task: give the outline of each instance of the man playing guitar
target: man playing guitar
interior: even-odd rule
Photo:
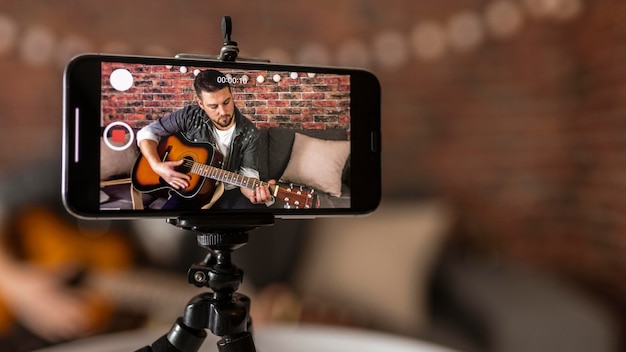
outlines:
[[[228,80],[224,74],[215,70],[204,70],[197,75],[194,82],[197,104],[187,106],[166,115],[140,130],[137,135],[138,144],[142,154],[156,174],[174,190],[183,190],[190,186],[191,177],[178,169],[184,163],[184,159],[173,161],[164,159],[157,149],[162,138],[179,133],[190,142],[207,142],[224,156],[217,166],[231,172],[255,179],[259,179],[258,164],[258,149],[259,133],[255,125],[236,108]],[[257,187],[251,188],[225,184],[224,194],[212,205],[213,209],[247,208],[269,204],[274,201],[266,182]],[[183,197],[176,192],[170,192],[170,196],[163,209],[199,209],[207,203],[207,199],[200,197]],[[272,180],[270,184],[276,183]]]

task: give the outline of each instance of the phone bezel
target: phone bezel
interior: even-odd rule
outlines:
[[[64,100],[63,109],[63,199],[66,209],[76,216],[86,218],[141,218],[148,217],[167,218],[193,215],[194,212],[153,210],[100,210],[99,204],[100,150],[100,128],[101,62],[113,62],[135,64],[189,66],[206,66],[218,69],[224,68],[283,71],[301,71],[319,73],[349,74],[351,78],[351,151],[350,162],[351,208],[287,209],[268,208],[265,212],[270,212],[279,218],[358,215],[373,212],[381,201],[381,173],[380,142],[381,126],[380,85],[377,78],[369,71],[352,68],[268,63],[262,62],[231,62],[182,58],[86,54],[73,58],[65,69],[63,83]],[[211,211],[212,214],[246,214],[248,210],[238,209],[227,211]],[[197,214],[208,214],[204,211]]]

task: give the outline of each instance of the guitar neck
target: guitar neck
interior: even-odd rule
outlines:
[[[246,176],[225,170],[198,162],[193,162],[193,166],[191,168],[191,172],[214,180],[242,187],[253,189],[262,186],[269,185],[269,184],[258,179]]]
[[[204,177],[230,184],[251,189],[263,186],[268,186],[271,194],[284,202],[285,207],[302,208],[317,208],[319,205],[319,199],[313,194],[314,190],[304,190],[303,187],[295,188],[291,185],[286,187],[282,187],[276,184],[271,184],[260,180],[256,178],[249,177],[225,170],[209,165],[193,161],[187,161],[192,164],[189,168],[190,172]]]

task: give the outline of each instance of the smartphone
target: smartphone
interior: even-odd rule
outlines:
[[[67,210],[76,216],[86,218],[132,218],[155,217],[170,218],[191,215],[268,213],[280,218],[367,214],[376,209],[381,198],[381,91],[378,79],[365,69],[277,64],[262,62],[232,62],[202,59],[84,54],[71,60],[64,71],[63,148],[63,199]],[[159,161],[168,164],[176,172],[187,176],[185,185],[177,185],[153,169],[147,155],[138,147],[145,138],[153,140]],[[195,90],[194,83],[207,77],[220,84],[218,93],[207,93],[209,97],[222,100],[207,102],[202,89]],[[270,198],[261,204],[243,193],[265,186]]]

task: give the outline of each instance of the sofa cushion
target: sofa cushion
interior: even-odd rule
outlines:
[[[259,145],[258,164],[258,168],[260,179],[266,181],[270,179],[269,174],[269,157],[268,153],[269,145],[269,138],[268,134],[270,130],[265,128],[263,129],[259,129]]]
[[[343,129],[311,130],[301,130],[281,128],[270,128],[268,131],[269,143],[267,164],[268,166],[267,172],[268,179],[273,179],[278,180],[281,176],[286,168],[290,158],[296,132],[312,137],[328,140],[347,140],[347,131]],[[258,162],[262,163],[261,156]]]
[[[310,137],[296,132],[293,144],[292,150],[288,164],[283,174],[280,178],[280,182],[289,182],[314,188],[315,190],[324,192],[336,197],[341,197],[342,179],[342,174],[347,160],[350,153],[350,141],[326,140]]]
[[[100,180],[102,181],[119,178],[129,177],[133,167],[139,154],[139,150],[134,142],[129,148],[122,151],[116,151],[107,146],[101,137],[100,157],[101,161]]]

